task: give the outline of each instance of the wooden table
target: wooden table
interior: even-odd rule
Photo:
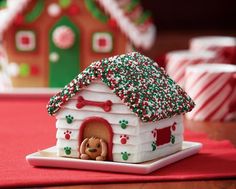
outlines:
[[[60,189],[64,188],[69,189],[76,189],[74,188],[81,189],[112,189],[116,188],[121,189],[127,188],[132,189],[157,189],[155,188],[162,189],[167,189],[172,188],[179,189],[192,188],[190,189],[209,188],[214,189],[219,188],[236,189],[236,177],[235,179],[223,180],[212,180],[190,181],[182,181],[164,182],[142,183],[137,182],[137,183],[124,184],[120,183],[112,184],[95,184],[97,185],[92,184],[82,185],[68,186],[46,187],[44,188],[56,189]],[[230,140],[236,148],[236,122],[229,122],[225,123],[219,122],[195,122],[188,120],[184,120],[185,128],[195,132],[199,132],[204,133],[211,139],[216,140]]]

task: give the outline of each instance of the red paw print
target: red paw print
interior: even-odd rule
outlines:
[[[70,138],[70,136],[72,132],[67,130],[65,132],[64,131],[65,139],[69,140]]]
[[[130,138],[126,135],[120,135],[120,140],[121,144],[126,144],[128,139]]]

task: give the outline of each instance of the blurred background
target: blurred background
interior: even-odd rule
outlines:
[[[154,1],[148,1],[142,0],[142,6],[151,11],[153,18],[153,20],[157,28],[157,38],[154,47],[151,52],[147,52],[152,56],[156,55],[160,56],[167,52],[171,50],[182,49],[187,49],[189,46],[189,40],[193,37],[207,35],[217,35],[232,36],[236,36],[236,13],[235,9],[236,5],[236,0],[209,0],[187,1],[183,0],[175,1],[168,0]]]
[[[236,37],[236,0],[179,1],[161,0],[162,1],[126,0],[114,0],[112,4],[108,1],[92,0],[39,0],[35,1],[23,0],[0,0],[0,29],[2,69],[0,79],[5,86],[0,85],[2,89],[10,86],[9,78],[11,78],[13,87],[62,87],[81,71],[87,67],[93,61],[123,53],[135,50],[139,51],[158,62],[160,66],[167,67],[166,54],[171,51],[176,50],[186,50],[190,48],[190,40],[195,37],[202,36],[223,36]],[[236,56],[236,50],[234,48],[220,54],[231,54],[233,60]],[[59,80],[57,75],[64,75],[64,80]],[[71,61],[69,66],[65,61]],[[232,44],[225,44],[232,47]]]

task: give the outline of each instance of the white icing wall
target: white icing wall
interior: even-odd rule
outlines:
[[[182,137],[183,129],[181,116],[176,116],[172,118],[150,123],[144,123],[125,105],[122,102],[106,85],[101,82],[95,82],[90,85],[79,93],[79,96],[83,96],[84,99],[89,100],[103,102],[110,99],[113,103],[112,108],[110,112],[105,112],[101,107],[88,106],[78,109],[76,107],[78,95],[74,97],[66,104],[63,107],[56,116],[57,121],[56,124],[57,132],[56,136],[57,140],[58,156],[79,157],[78,150],[78,139],[80,126],[84,119],[89,117],[96,116],[104,118],[110,123],[113,130],[113,161],[124,161],[122,158],[121,152],[125,152],[130,153],[129,159],[124,162],[140,162],[149,160],[154,157],[159,157],[166,153],[171,153],[166,149],[172,149],[171,152],[173,152],[181,149],[183,139]],[[159,146],[158,145],[153,153],[152,149],[152,142],[155,141],[152,131],[156,128],[160,129],[171,125],[175,122],[177,123],[176,128],[172,133],[175,137],[175,144],[170,143]],[[120,120],[128,120],[128,125],[124,130],[119,124]],[[65,117],[69,115],[75,117],[72,123],[68,124]],[[121,144],[121,139],[124,135],[128,136],[126,144]],[[70,147],[71,154],[65,154],[64,147]],[[66,134],[71,136],[69,140],[65,138]]]

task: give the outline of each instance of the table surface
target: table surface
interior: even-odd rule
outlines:
[[[173,188],[178,189],[190,188],[194,189],[205,188],[209,188],[213,189],[218,188],[236,189],[236,179],[223,179],[219,180],[213,180],[191,181],[179,181],[163,182],[141,183],[130,183],[102,184],[95,184],[97,185],[92,184],[82,185],[64,186],[48,187],[43,188],[57,189],[61,189],[63,188],[68,189],[72,189],[76,188],[81,189],[100,189],[127,188],[132,189],[136,188],[141,189],[152,189],[156,188],[161,189]],[[199,122],[187,120],[185,118],[184,122],[185,128],[195,132],[198,132],[207,134],[208,138],[215,140],[229,140],[236,148],[236,132],[231,132],[234,131],[236,126],[236,122],[224,122],[226,123],[218,122]]]
[[[50,187],[44,187],[47,188],[80,188],[84,189],[93,188],[121,188],[125,187],[130,188],[168,188],[172,187],[179,188],[236,188],[236,179],[232,178],[228,179],[219,179],[221,180],[214,179],[208,180],[200,180],[190,181],[192,180],[184,181],[171,181],[145,182],[147,183],[137,181],[137,183],[125,183],[103,184],[91,184],[70,186]],[[218,123],[220,122],[196,122],[185,120],[184,121],[185,128],[192,131],[201,133],[206,133],[209,138],[215,140],[229,140],[236,147],[236,132],[235,128],[236,126],[236,122]],[[5,107],[9,108],[2,112],[2,116],[5,117],[12,111],[21,114],[22,111],[18,108],[22,107],[29,113],[33,113],[30,111],[41,112],[42,110],[43,117],[36,115],[30,115],[35,117],[30,120],[37,120],[43,118],[42,122],[45,123],[48,118],[45,111],[45,104],[44,100],[40,101],[31,100],[27,99],[23,100],[10,99],[6,100],[1,98],[0,104],[2,108]],[[21,117],[18,115],[17,119],[22,119],[21,121],[26,119],[25,117]],[[3,124],[9,122],[5,118],[1,123]],[[50,139],[54,134],[54,132],[50,134]],[[36,111],[37,108],[43,109],[39,111]],[[13,119],[8,123],[13,123],[14,121]],[[28,107],[31,110],[27,110]],[[54,122],[51,119],[50,122]],[[48,129],[42,128],[43,130]],[[30,144],[33,146],[35,144]],[[230,159],[233,160],[233,157]]]

